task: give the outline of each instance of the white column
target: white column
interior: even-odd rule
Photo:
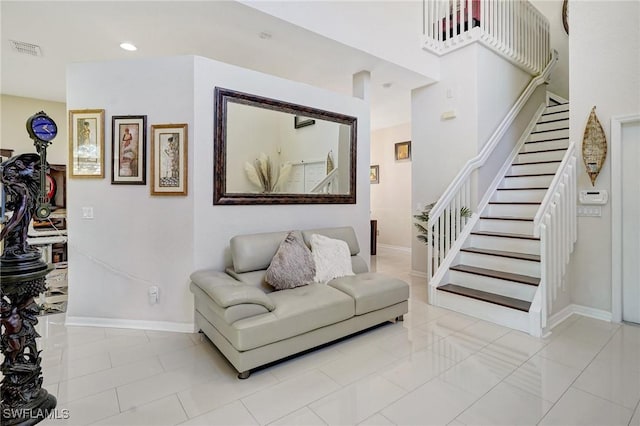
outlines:
[[[364,70],[352,75],[352,95],[357,98],[364,100],[366,102],[370,103],[370,94],[371,92],[370,87],[371,75],[369,71]]]

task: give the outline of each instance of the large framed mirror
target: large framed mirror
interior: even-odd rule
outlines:
[[[222,88],[215,87],[214,179],[214,205],[270,204],[356,204],[356,150],[357,118],[350,116]]]

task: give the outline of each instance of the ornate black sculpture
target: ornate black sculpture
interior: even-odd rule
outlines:
[[[54,268],[42,261],[40,251],[29,246],[27,242],[28,227],[38,205],[41,191],[40,181],[42,170],[41,155],[29,153],[16,156],[0,164],[0,179],[8,196],[7,207],[13,214],[0,233],[0,239],[4,240],[4,248],[0,261],[0,278],[2,282],[0,293],[0,320],[2,331],[0,345],[4,358],[0,368],[4,377],[1,383],[1,409],[2,425],[33,425],[47,417],[56,405],[56,399],[42,388],[41,360],[36,343],[37,334],[35,327],[39,310],[34,298],[45,291],[45,276]]]

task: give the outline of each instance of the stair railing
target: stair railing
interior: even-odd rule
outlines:
[[[500,55],[534,75],[540,73],[546,65],[551,56],[549,21],[527,0],[423,0],[423,26],[424,48],[440,56],[475,41],[479,41]]]
[[[535,299],[531,307],[530,312],[540,311],[540,333],[547,325],[547,320],[560,290],[564,290],[566,269],[577,238],[576,152],[575,143],[571,142],[546,194],[534,218],[534,235],[540,238],[541,256],[541,279],[538,288],[539,297]]]
[[[317,184],[311,189],[310,193],[319,193],[330,194],[335,192],[335,188],[337,184],[338,178],[338,168],[334,168]]]
[[[461,245],[461,236],[467,236],[478,217],[478,206],[477,201],[483,198],[475,196],[473,177],[475,171],[484,165],[498,144],[504,134],[511,125],[537,87],[546,81],[557,61],[558,55],[554,50],[552,57],[543,71],[539,76],[533,78],[484,146],[478,155],[469,160],[447,188],[429,213],[429,220],[425,226],[428,231],[427,236],[427,276],[430,292],[439,284],[453,260]],[[473,213],[470,219],[461,217],[460,213],[461,207],[466,207]],[[430,300],[434,300],[435,293],[430,293]]]

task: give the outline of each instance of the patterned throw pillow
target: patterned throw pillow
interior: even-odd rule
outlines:
[[[265,277],[265,281],[277,290],[281,290],[293,288],[309,284],[313,282],[315,274],[315,264],[311,252],[307,247],[299,236],[293,232],[289,233],[280,245],[267,270]]]
[[[316,270],[315,277],[315,282],[325,283],[335,278],[350,275],[355,275],[352,268],[351,257],[349,247],[345,241],[336,239],[332,239],[322,235],[317,234],[313,234],[310,239],[311,249]]]

